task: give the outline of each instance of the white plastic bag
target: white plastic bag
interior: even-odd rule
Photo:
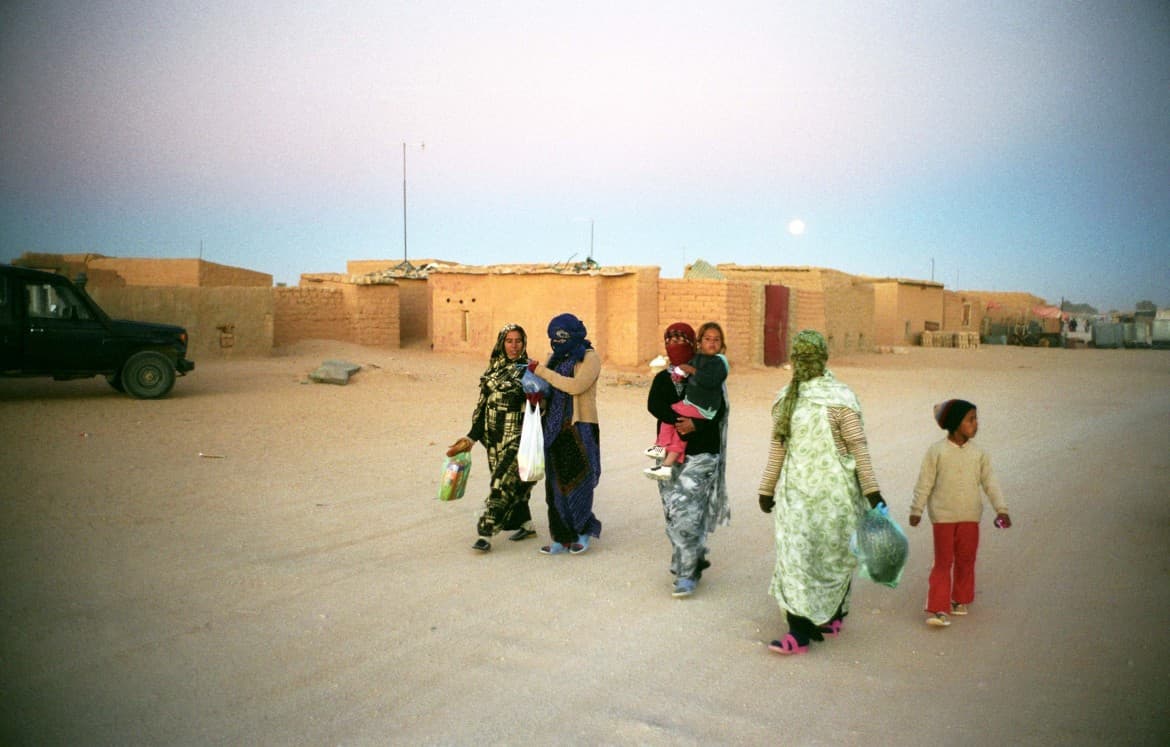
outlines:
[[[539,407],[529,402],[526,406],[517,458],[519,475],[520,479],[524,481],[537,481],[543,478],[545,473],[545,466],[543,432]]]

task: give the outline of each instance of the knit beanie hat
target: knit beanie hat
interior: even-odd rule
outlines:
[[[935,405],[933,409],[935,419],[939,426],[949,433],[954,433],[968,412],[977,409],[973,403],[960,399],[950,399]]]

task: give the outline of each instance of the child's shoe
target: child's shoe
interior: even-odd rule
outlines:
[[[672,596],[676,598],[681,598],[693,595],[696,587],[696,581],[691,579],[683,578],[677,580],[672,591]]]
[[[952,602],[951,605],[951,614],[957,616],[964,616],[968,614],[968,607],[964,604]]]
[[[666,453],[664,447],[655,445],[648,448],[643,452],[645,456],[651,459],[660,460],[664,458]]]
[[[951,624],[947,614],[940,612],[932,613],[926,618],[926,624],[938,627],[945,627]]]
[[[662,481],[670,480],[672,476],[672,468],[664,465],[659,465],[659,466],[645,469],[644,474],[651,479]]]

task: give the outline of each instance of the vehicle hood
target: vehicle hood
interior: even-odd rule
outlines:
[[[148,336],[162,340],[173,340],[185,332],[184,328],[180,326],[167,324],[114,319],[110,323],[111,330],[120,336]]]

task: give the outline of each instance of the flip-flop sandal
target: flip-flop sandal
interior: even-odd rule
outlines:
[[[801,645],[797,639],[792,633],[788,633],[781,640],[774,640],[768,645],[769,650],[782,655],[791,655],[807,653],[809,648],[808,644]]]
[[[558,542],[554,542],[549,545],[542,546],[540,549],[540,553],[548,555],[552,555],[565,553],[569,551],[569,548],[565,545]]]
[[[840,633],[843,626],[843,621],[839,619],[836,619],[831,621],[828,625],[820,626],[820,632],[825,636],[836,638]]]

